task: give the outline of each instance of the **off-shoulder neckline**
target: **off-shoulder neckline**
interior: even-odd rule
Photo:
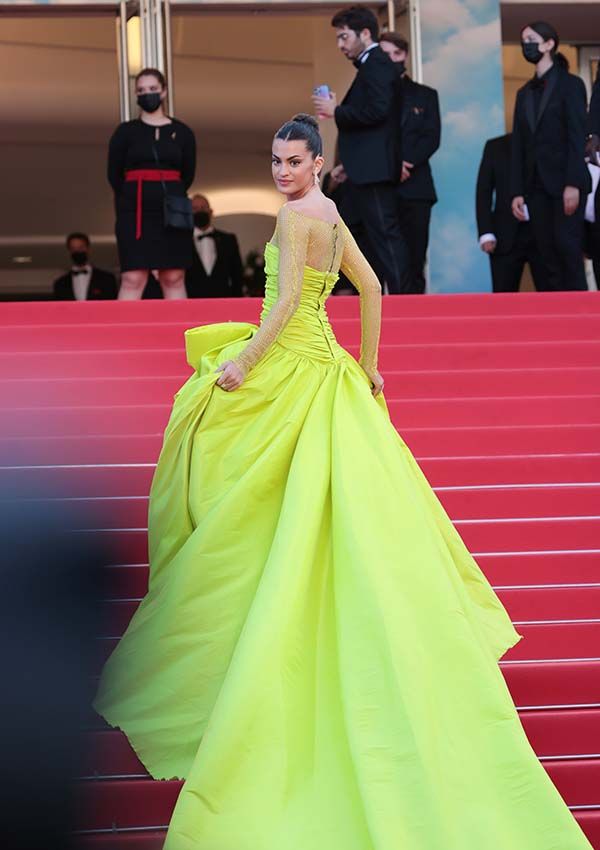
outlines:
[[[313,221],[317,221],[325,224],[329,224],[332,228],[338,227],[341,223],[341,218],[334,222],[329,221],[315,216],[311,216],[297,210],[287,204],[284,204],[281,209],[285,208],[299,216]]]

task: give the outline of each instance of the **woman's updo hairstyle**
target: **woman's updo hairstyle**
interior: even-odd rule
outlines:
[[[551,51],[551,55],[558,65],[567,70],[569,69],[569,61],[563,53],[558,51],[560,41],[558,33],[552,25],[544,21],[537,21],[527,25],[524,29],[528,27],[542,37],[544,41],[554,40],[554,46]]]
[[[304,140],[308,150],[311,152],[313,159],[323,154],[323,143],[317,120],[311,115],[304,113],[297,113],[279,129],[275,134],[275,138],[287,141]]]

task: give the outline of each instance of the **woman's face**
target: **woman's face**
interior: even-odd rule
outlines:
[[[315,183],[315,172],[319,173],[324,161],[322,156],[313,157],[304,140],[287,140],[275,138],[272,147],[272,172],[274,181],[279,191],[286,196],[302,195]]]
[[[406,62],[407,58],[407,53],[403,50],[391,42],[384,40],[382,40],[379,45],[383,51],[387,53],[392,61],[396,63]]]
[[[533,43],[537,44],[538,48],[541,53],[546,53],[551,51],[554,46],[554,40],[552,39],[546,40],[530,27],[526,27],[521,34],[521,39],[523,43]]]
[[[161,100],[164,100],[166,93],[158,79],[152,75],[144,75],[137,80],[136,87],[136,96],[147,94],[161,94]]]

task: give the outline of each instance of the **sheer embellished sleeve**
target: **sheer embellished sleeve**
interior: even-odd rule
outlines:
[[[381,285],[375,273],[360,250],[354,238],[346,225],[342,222],[342,229],[344,236],[344,247],[340,267],[341,271],[346,275],[358,291],[360,296],[361,333],[360,364],[368,375],[377,370],[378,358],[378,348],[380,335],[381,321],[382,294]]]
[[[285,327],[299,306],[308,246],[310,227],[310,220],[305,216],[299,215],[285,205],[280,209],[277,219],[276,235],[279,252],[278,293],[276,301],[263,319],[259,328],[249,343],[233,361],[245,375],[263,357]]]

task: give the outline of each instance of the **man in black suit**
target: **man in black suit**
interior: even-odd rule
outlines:
[[[192,205],[194,213],[194,241],[193,264],[186,272],[186,286],[188,297],[237,297],[242,295],[243,269],[237,237],[233,234],[218,230],[212,225],[213,211],[207,198],[199,193],[192,197]]]
[[[529,61],[536,62],[536,75],[517,92],[514,116],[510,181],[513,213],[521,222],[530,217],[534,238],[546,269],[545,290],[586,290],[587,284],[583,261],[583,228],[586,197],[592,186],[584,158],[586,111],[586,93],[582,79],[568,72],[568,62],[562,54],[556,52],[559,36],[546,38],[537,33],[538,24],[525,27],[522,34],[525,55],[528,44],[538,49]]]
[[[586,149],[586,154],[590,161],[594,164],[600,165],[600,66],[599,64],[595,82],[593,86],[589,109],[588,122],[588,135]]]
[[[533,278],[537,289],[543,289],[546,272],[534,242],[530,222],[519,222],[512,213],[509,186],[511,162],[511,147],[512,133],[486,141],[478,175],[476,193],[476,213],[480,248],[489,255],[494,292],[518,292],[525,263],[529,263]]]
[[[586,146],[586,156],[591,163],[590,168],[596,166],[600,167],[600,64],[592,90],[588,118],[588,134]],[[585,238],[586,252],[593,262],[594,276],[598,287],[600,290],[600,192],[597,183],[593,201],[595,222],[586,221],[585,228]]]
[[[340,160],[349,183],[353,201],[364,224],[373,252],[373,264],[380,277],[384,275],[390,293],[395,294],[410,292],[410,282],[408,249],[399,224],[396,195],[396,185],[401,175],[401,156],[397,131],[400,95],[396,68],[378,44],[378,23],[374,14],[364,6],[353,6],[336,14],[332,20],[339,49],[357,68],[356,78],[339,106],[334,92],[329,98],[313,96],[317,115],[322,118],[334,118],[338,129],[338,141]]]
[[[115,276],[110,272],[94,267],[90,261],[90,240],[87,234],[80,232],[73,232],[67,237],[66,244],[67,249],[71,255],[72,264],[71,270],[53,282],[54,300],[103,300],[116,299],[118,290]]]
[[[410,292],[424,293],[426,284],[424,270],[427,253],[432,205],[438,202],[429,161],[439,147],[441,138],[441,120],[437,90],[413,81],[406,72],[409,49],[407,40],[393,31],[382,34],[380,45],[396,66],[400,79],[401,102],[400,133],[402,141],[402,172],[397,191],[400,225],[409,248],[410,260]]]
[[[322,177],[321,186],[323,193],[334,201],[341,217],[355,239],[359,248],[367,258],[373,255],[370,248],[363,224],[352,201],[349,184],[344,173],[336,177],[331,170]],[[337,295],[341,292],[358,295],[357,290],[340,269],[338,280],[331,294]]]

